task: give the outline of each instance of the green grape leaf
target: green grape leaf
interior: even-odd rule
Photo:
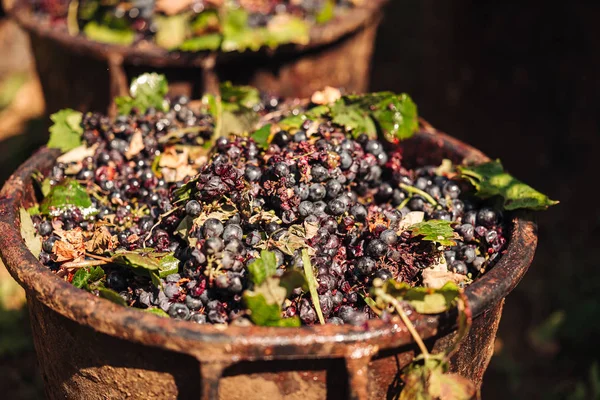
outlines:
[[[421,314],[437,314],[447,311],[455,305],[459,294],[459,288],[454,282],[447,282],[441,289],[435,289],[420,287],[414,287],[408,290],[402,299],[408,302]]]
[[[136,274],[149,277],[154,285],[158,287],[161,285],[160,278],[163,278],[178,271],[179,261],[172,252],[168,253],[158,252],[151,248],[146,248],[133,251],[124,251],[113,254],[111,261],[116,264],[130,269]]]
[[[250,50],[255,51],[260,49],[264,42],[264,29],[253,29],[248,26],[248,12],[241,8],[239,9],[229,9],[221,17],[222,22],[223,40],[220,48],[225,52]]]
[[[38,214],[40,214],[39,205],[40,204],[34,204],[34,205],[28,208],[27,211],[30,216],[40,215]]]
[[[550,206],[558,204],[559,202],[551,199],[505,172],[503,167],[499,159],[482,164],[469,166],[456,166],[460,176],[468,181],[474,186],[477,191],[477,196],[484,199],[496,196],[502,197],[504,201],[504,208],[507,210],[524,209],[537,210],[545,210]]]
[[[90,284],[98,281],[104,277],[105,273],[103,269],[99,267],[88,267],[80,268],[74,275],[72,279],[71,284],[76,287],[88,290]]]
[[[80,268],[74,275],[71,282],[72,285],[78,288],[86,288],[89,275],[88,271],[84,268]]]
[[[75,208],[79,208],[85,217],[94,214],[97,210],[93,206],[90,198],[84,187],[75,180],[71,179],[67,179],[52,187],[50,191],[40,204],[40,213],[46,215],[53,215],[66,209]]]
[[[311,297],[314,306],[320,323],[325,324],[324,317],[321,308],[317,290],[317,286],[318,286],[310,259],[307,249],[302,249],[302,257],[303,265],[305,276]]]
[[[209,93],[203,97],[202,102],[215,120],[215,126],[212,140],[206,144],[212,144],[217,137],[233,134],[239,135],[244,133],[253,131],[259,120],[259,116],[252,108],[260,103],[260,95],[257,89],[249,86],[235,86],[228,82],[220,84],[220,96],[215,96]]]
[[[440,368],[431,370],[428,381],[428,393],[433,399],[456,400],[469,400],[474,398],[476,390],[474,383],[466,378],[454,373],[445,372]]]
[[[429,370],[420,365],[409,364],[409,366],[403,371],[402,378],[404,385],[399,397],[399,400],[435,400],[428,394],[427,381],[429,377]]]
[[[221,34],[214,33],[212,34],[205,34],[185,40],[179,47],[180,50],[188,52],[209,51],[213,51],[218,50],[220,46],[223,39]]]
[[[266,150],[269,146],[271,134],[271,130],[272,124],[267,124],[254,132],[251,137],[256,143],[261,148]]]
[[[277,125],[284,130],[289,130],[300,129],[303,123],[308,119],[314,120],[324,116],[330,112],[330,108],[324,105],[320,105],[314,107],[307,110],[303,113],[297,115],[293,115],[282,119]]]
[[[108,44],[129,45],[133,43],[135,39],[135,32],[129,28],[113,28],[107,25],[99,23],[95,21],[90,21],[83,27],[83,33],[90,39],[99,42]]]
[[[165,98],[168,91],[168,84],[164,75],[153,73],[145,73],[132,80],[130,87],[130,96],[119,97],[115,98],[115,103],[120,115],[129,115],[133,108],[137,108],[142,114],[150,107],[166,111]]]
[[[20,213],[20,229],[21,235],[27,247],[33,255],[37,258],[40,254],[42,250],[42,239],[37,233],[30,215],[27,210],[21,207],[19,211]]]
[[[262,283],[268,278],[274,275],[277,269],[277,262],[275,253],[267,250],[262,250],[260,257],[256,259],[248,265],[249,276],[251,281],[256,285],[260,285]]]
[[[380,131],[388,141],[402,140],[411,137],[418,128],[418,120],[417,107],[407,94],[396,94],[389,92],[380,92],[368,94],[343,96],[331,106],[331,114],[333,122],[350,130],[355,137],[363,133],[373,137]]]
[[[88,272],[89,273],[88,282],[96,282],[103,278],[104,274],[105,276],[105,271],[99,266],[95,267],[91,267]]]
[[[317,24],[321,24],[325,23],[329,21],[333,18],[336,4],[335,0],[327,0],[323,5],[321,9],[315,18]]]
[[[209,32],[214,32],[220,28],[220,23],[218,13],[214,10],[205,10],[199,14],[191,23],[191,28],[195,35],[205,35]]]
[[[175,229],[174,234],[180,237],[187,242],[190,243],[190,240],[196,239],[190,235],[190,231],[194,225],[194,218],[188,215],[186,215],[180,222],[177,228]]]
[[[290,270],[292,271],[287,271],[281,276],[280,281],[281,286],[286,289],[286,297],[289,297],[293,290],[297,288],[301,288],[305,291],[308,290],[308,285],[304,274],[297,270]]]
[[[81,126],[82,118],[82,113],[71,109],[63,109],[51,115],[50,117],[53,123],[49,130],[50,132],[50,137],[46,147],[59,149],[64,153],[78,147],[82,144],[83,127]]]
[[[382,288],[384,292],[400,301],[405,301],[409,303],[421,314],[435,314],[444,312],[455,306],[460,295],[460,291],[457,285],[452,282],[448,282],[439,289],[420,287],[411,287],[411,285],[405,282],[398,282],[393,279],[389,279],[384,283]],[[372,293],[377,300],[376,303],[379,309],[385,309],[386,303],[377,296],[376,288]]]
[[[155,42],[159,46],[168,50],[173,50],[179,48],[185,41],[188,34],[188,28],[190,20],[190,14],[186,13],[182,13],[168,16],[164,15],[155,15],[153,20],[156,26]]]
[[[130,269],[135,272],[145,275],[150,271],[159,271],[160,266],[158,260],[145,253],[137,251],[125,251],[114,254],[111,260],[114,263]]]
[[[244,133],[252,131],[255,128],[256,124],[259,120],[259,115],[252,110],[247,108],[242,108],[235,112],[226,110],[222,111],[222,118],[220,128],[220,136],[225,136],[231,134],[240,135]]]
[[[159,274],[155,271],[149,271],[149,275],[152,283],[155,287],[160,288],[162,288],[162,283],[161,283]]]
[[[235,86],[230,83],[232,82],[224,82],[219,87],[224,109],[235,111],[242,107],[251,108],[261,103],[259,90],[250,86]]]
[[[126,306],[127,306],[127,304],[125,300],[115,291],[107,288],[102,287],[98,287],[100,288],[97,288],[100,298],[101,297],[119,305]]]
[[[169,318],[169,316],[166,312],[159,308],[155,307],[149,307],[151,308],[144,309],[141,311],[153,314],[157,316],[162,317]]]
[[[422,240],[436,242],[444,246],[452,246],[457,243],[453,240],[459,238],[459,236],[454,230],[452,226],[453,222],[452,221],[438,220],[431,220],[427,221],[423,221],[408,228],[408,230],[412,232],[412,236],[422,236]]]
[[[179,265],[180,261],[175,257],[174,257],[173,253],[168,253],[159,259],[159,271],[160,269],[159,275],[162,279],[169,275],[177,273],[179,269]]]
[[[352,132],[353,137],[357,137],[361,134],[367,134],[370,138],[375,138],[377,134],[377,128],[370,114],[370,110],[366,109],[366,110],[357,105],[353,105],[347,100],[349,99],[343,97],[335,102],[331,107],[331,111],[332,121],[336,124],[342,126],[347,130]]]
[[[309,25],[304,19],[288,15],[275,15],[269,22],[263,35],[264,44],[272,48],[275,48],[280,45],[292,43],[304,45],[308,44],[310,39],[309,32]]]
[[[281,315],[282,312],[280,304],[268,302],[263,294],[246,291],[243,296],[244,301],[250,313],[250,318],[253,323],[259,326],[300,327],[300,320],[297,316],[290,318],[282,318]]]

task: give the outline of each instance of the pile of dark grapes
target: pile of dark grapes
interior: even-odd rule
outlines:
[[[203,1],[175,2],[169,4],[171,0],[126,0],[118,1],[80,0],[75,7],[73,0],[28,0],[28,4],[36,15],[49,19],[53,25],[67,29],[67,25],[73,21],[69,19],[75,17],[80,31],[85,34],[85,27],[91,20],[117,33],[130,30],[136,34],[135,41],[154,40],[160,28],[160,18],[176,16],[185,16],[175,21],[197,36],[219,32],[221,22],[217,19],[217,23],[195,20],[203,14],[233,10],[243,10],[245,14],[245,26],[249,29],[265,28],[275,16],[288,15],[301,18],[311,23],[323,18],[322,11],[328,12],[328,0],[307,0],[290,2],[289,0],[263,0]],[[352,7],[354,3],[348,0],[339,0],[335,2],[336,7]]]
[[[305,121],[300,130],[292,133],[285,131],[274,132],[271,143],[264,149],[248,136],[219,137],[203,165],[197,165],[191,154],[184,164],[194,165],[198,172],[175,182],[167,182],[156,167],[158,158],[169,148],[199,147],[198,143],[210,139],[215,124],[211,116],[191,110],[187,98],[171,100],[168,113],[151,109],[145,113],[119,117],[113,122],[103,115],[89,113],[83,117],[84,141],[88,146],[97,146],[93,154],[79,162],[81,169],[74,173],[70,164],[56,163],[49,176],[51,186],[72,177],[86,187],[98,214],[86,219],[76,207],[51,218],[33,217],[43,241],[42,262],[67,280],[71,280],[73,272],[64,272],[56,258],[56,229],[67,231],[78,229],[91,234],[99,226],[105,226],[117,242],[115,251],[151,247],[157,251],[170,252],[180,261],[179,271],[163,278],[161,287],[156,287],[148,278],[116,265],[104,265],[106,287],[118,292],[129,306],[140,308],[161,308],[173,318],[202,323],[249,323],[241,293],[249,288],[248,265],[266,248],[275,253],[279,272],[304,268],[299,247],[287,252],[275,244],[286,240],[289,226],[297,225],[314,227],[314,232],[305,239],[305,247],[311,249],[311,262],[315,270],[320,307],[327,321],[336,324],[360,324],[376,316],[364,300],[375,277],[419,284],[423,270],[445,259],[448,271],[474,279],[491,266],[506,244],[503,214],[470,195],[471,188],[463,182],[438,174],[435,165],[409,169],[403,165],[402,151],[362,135],[354,139],[330,122]],[[459,238],[454,246],[441,247],[434,242],[422,240],[400,229],[404,216],[422,210],[425,219],[452,221]],[[286,317],[298,315],[304,324],[311,325],[318,319],[310,297],[299,289],[285,302],[282,313]],[[190,228],[187,240],[175,232],[186,217],[195,219],[205,214],[202,224]],[[143,150],[131,156],[135,131],[143,133]],[[268,98],[261,111],[263,115],[278,108],[278,99]],[[234,211],[218,214],[223,205],[234,206]],[[200,127],[185,134],[173,134],[189,127]]]

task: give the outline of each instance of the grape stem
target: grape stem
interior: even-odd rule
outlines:
[[[107,257],[105,257],[90,253],[86,252],[85,255],[96,260],[103,261],[104,263],[108,263],[112,262],[112,259]]]
[[[179,205],[166,212],[160,215],[157,222],[152,226],[148,233],[145,237],[143,241],[144,247],[147,240],[151,238],[153,230],[162,223],[164,218],[172,214],[180,209]]]
[[[377,289],[376,294],[382,300],[392,305],[397,313],[400,317],[406,326],[409,332],[417,344],[425,358],[430,357],[430,354],[422,339],[414,326],[404,311],[400,303],[397,299],[390,295],[386,293],[381,289]]]
[[[411,198],[412,197],[406,197],[408,198],[404,199],[400,205],[398,205],[397,209],[400,210],[401,210],[407,205]]]
[[[105,261],[99,260],[83,260],[85,261],[75,262],[68,262],[61,265],[61,268],[66,269],[78,269],[86,267],[91,267],[104,265],[109,264]]]
[[[411,194],[418,195],[422,196],[425,200],[429,202],[431,205],[436,206],[438,205],[437,201],[430,195],[424,191],[415,187],[402,183],[400,183],[399,186],[402,189]]]

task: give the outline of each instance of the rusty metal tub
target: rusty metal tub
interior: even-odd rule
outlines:
[[[371,321],[368,328],[329,325],[298,328],[220,327],[162,318],[134,309],[122,307],[78,289],[58,278],[29,252],[20,236],[19,207],[32,205],[33,197],[31,174],[36,170],[47,171],[54,162],[58,153],[44,148],[35,154],[15,172],[0,191],[0,255],[13,277],[26,289],[35,343],[48,399],[91,399],[258,399],[373,399],[396,398],[401,389],[400,371],[418,351],[404,325],[387,325],[380,321]],[[528,213],[517,212],[511,215],[511,230],[507,251],[493,268],[466,290],[474,316],[472,328],[452,360],[452,369],[480,385],[491,356],[504,299],[523,277],[533,258],[537,242],[536,226]],[[457,162],[487,160],[482,153],[434,129],[425,123],[417,136],[403,143],[406,160],[413,163],[438,162],[445,157]],[[451,344],[454,333],[454,316],[451,312],[440,316],[412,315],[413,323],[432,351],[442,350]]]

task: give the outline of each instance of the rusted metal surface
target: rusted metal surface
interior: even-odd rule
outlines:
[[[0,191],[0,254],[11,274],[27,290],[38,353],[47,384],[48,396],[52,398],[100,398],[105,391],[121,399],[128,393],[131,398],[242,398],[246,400],[257,398],[390,398],[401,389],[399,371],[412,359],[416,350],[405,325],[390,325],[374,319],[365,327],[338,326],[330,325],[296,328],[280,328],[201,325],[159,317],[135,309],[122,307],[78,289],[58,278],[32,255],[25,246],[19,232],[18,207],[32,204],[33,195],[31,173],[36,170],[48,170],[58,153],[44,148],[21,166]],[[537,243],[536,226],[527,212],[512,213],[510,238],[506,252],[492,269],[468,288],[466,292],[474,317],[473,328],[453,359],[452,368],[479,385],[490,358],[504,298],[518,283],[531,263]],[[423,121],[423,128],[414,138],[402,143],[406,162],[439,162],[443,156],[458,162],[463,160],[480,161],[488,160],[482,153],[434,129]],[[413,322],[419,333],[434,350],[441,351],[452,342],[456,313],[449,312],[438,316],[411,315]],[[182,367],[160,361],[171,356],[181,360]],[[192,397],[180,393],[191,393],[188,384],[196,385]]]
[[[316,90],[328,85],[343,88],[352,92],[364,92],[368,87],[369,66],[383,6],[388,0],[368,0],[363,7],[352,8],[325,24],[311,28],[309,45],[285,45],[274,50],[264,49],[257,52],[199,53],[169,52],[156,46],[124,46],[103,44],[86,39],[83,35],[71,36],[65,30],[56,28],[30,13],[23,0],[18,0],[6,10],[30,34],[33,51],[48,107],[50,113],[66,107],[76,108],[82,111],[107,111],[112,95],[128,90],[128,80],[143,72],[153,71],[163,73],[170,79],[172,94],[183,94],[196,98],[206,91],[214,91],[219,82],[230,81],[236,84],[249,84],[276,95],[307,98]]]

